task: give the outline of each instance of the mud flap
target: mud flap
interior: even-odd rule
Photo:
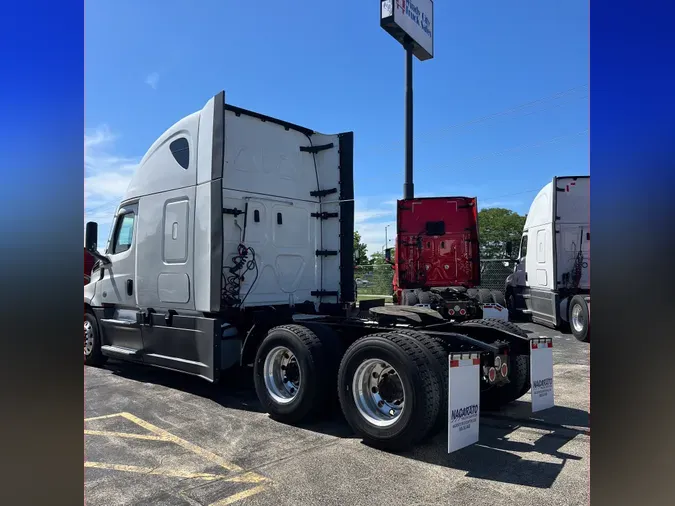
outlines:
[[[476,353],[449,354],[448,417],[448,453],[454,452],[477,442],[479,438],[480,398],[480,355]]]
[[[509,321],[508,314],[508,310],[502,306],[493,302],[488,304],[482,304],[483,318],[500,319],[498,320]]]
[[[530,339],[530,370],[531,384],[532,412],[536,412],[548,409],[554,406],[553,373],[552,338],[542,337]]]

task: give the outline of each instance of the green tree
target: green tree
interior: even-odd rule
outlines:
[[[386,264],[384,252],[379,251],[372,254],[371,253],[370,259],[370,263],[374,265],[377,265]],[[395,252],[394,248],[391,248],[391,256],[392,262],[395,257]]]
[[[367,253],[367,248],[366,244],[362,243],[360,234],[356,230],[354,233],[354,253],[355,257],[356,265],[364,265],[369,264]]]
[[[481,259],[492,259],[507,258],[506,245],[508,241],[512,242],[515,250],[517,249],[525,222],[526,217],[508,209],[500,208],[490,208],[488,209],[482,209],[478,214],[479,236],[480,251]]]
[[[385,264],[385,260],[384,255],[382,252],[374,252],[370,257],[370,263],[374,265],[378,265]]]

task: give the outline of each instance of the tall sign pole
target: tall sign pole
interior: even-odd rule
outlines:
[[[422,61],[433,58],[433,0],[380,0],[380,21],[381,27],[402,45],[405,51],[405,166],[404,199],[414,199],[413,165],[413,56]]]
[[[405,171],[404,194],[404,199],[414,199],[413,169],[413,61],[412,42],[406,40],[405,49]]]

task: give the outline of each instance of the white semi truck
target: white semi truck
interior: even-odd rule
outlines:
[[[306,128],[227,104],[223,91],[209,100],[203,109],[178,121],[158,138],[141,161],[118,208],[104,255],[97,251],[97,223],[86,223],[86,248],[97,260],[84,291],[84,363],[101,366],[109,357],[179,371],[217,382],[227,368],[252,366],[256,394],[271,418],[293,424],[322,412],[336,398],[355,433],[372,444],[390,448],[407,447],[443,428],[448,420],[448,354],[456,352],[478,353],[482,408],[499,407],[523,396],[530,388],[530,341],[525,333],[511,323],[486,319],[456,323],[427,308],[385,306],[383,301],[355,303],[353,235],[354,231],[353,134],[324,135]]]
[[[574,336],[581,341],[590,342],[590,176],[556,177],[539,191],[528,212],[520,244],[517,262],[513,273],[506,280],[505,293],[510,312],[529,314],[533,321],[554,328],[569,325]]]

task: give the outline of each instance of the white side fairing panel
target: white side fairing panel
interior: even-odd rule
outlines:
[[[303,130],[298,130],[235,110],[225,111],[225,151],[222,187],[223,209],[246,211],[245,215],[223,214],[224,253],[223,258],[225,270],[232,265],[239,243],[254,249],[258,273],[251,271],[246,274],[239,293],[246,306],[328,302],[337,303],[340,289],[340,272],[339,137],[322,135]],[[317,217],[321,212],[334,213],[332,217],[324,219]],[[333,190],[327,195],[318,195],[316,190]],[[323,147],[314,154],[311,147]]]
[[[562,287],[569,282],[566,276],[574,271],[575,263],[581,263],[581,277],[578,288],[585,289],[590,289],[590,177],[584,177],[561,177],[556,179],[557,188],[556,211],[556,227],[558,239],[557,248],[557,274]]]

